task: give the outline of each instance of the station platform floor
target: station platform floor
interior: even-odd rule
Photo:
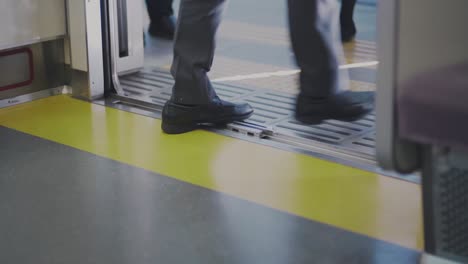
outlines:
[[[212,80],[228,84],[280,91],[294,94],[298,92],[297,85],[297,68],[290,45],[286,12],[287,12],[286,1],[282,0],[236,0],[227,2],[223,19],[218,32],[215,56],[212,69],[209,75]],[[354,16],[358,32],[355,41],[345,44],[342,65],[353,64],[352,68],[348,69],[352,90],[359,90],[364,91],[375,90],[377,53],[376,48],[376,5],[365,3],[356,5]],[[155,67],[169,69],[172,61],[172,41],[152,37],[146,34],[145,66],[149,68]],[[174,5],[176,15],[180,0],[175,0]],[[144,17],[144,24],[149,25],[149,17]],[[281,76],[277,76],[279,72]]]

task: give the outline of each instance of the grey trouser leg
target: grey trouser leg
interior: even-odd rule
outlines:
[[[176,103],[193,105],[210,103],[217,96],[206,74],[211,68],[214,55],[215,45],[215,35],[220,22],[222,12],[225,4],[225,0],[181,0],[180,8],[174,46],[174,58],[171,71],[175,81],[172,99]]]
[[[312,97],[326,97],[335,93],[341,85],[341,74],[338,69],[341,44],[339,37],[339,10],[336,0],[288,0],[291,40],[298,65],[301,69],[300,80],[301,95]],[[207,76],[212,64],[215,45],[215,36],[220,20],[225,0],[182,0],[178,20],[178,27],[175,38],[174,57],[172,68],[172,74],[175,79],[172,101],[183,104],[201,104],[210,103],[216,95]]]
[[[338,71],[339,63],[339,56],[342,52],[342,48],[340,39],[339,18],[339,7],[336,0],[288,0],[289,16],[290,34],[293,48],[298,66],[301,70],[300,77],[300,96],[323,98],[332,95],[343,88],[347,79],[347,73]]]

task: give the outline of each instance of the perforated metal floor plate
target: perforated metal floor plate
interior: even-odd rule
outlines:
[[[223,83],[213,83],[216,91],[221,98],[233,101],[244,101],[249,103],[256,109],[252,117],[244,122],[235,123],[228,126],[230,130],[248,135],[280,140],[298,146],[305,146],[312,145],[348,155],[360,157],[372,162],[375,161],[375,115],[372,114],[356,122],[327,121],[319,125],[304,125],[296,121],[293,116],[295,100],[294,95],[280,92],[244,87]],[[145,97],[150,99],[154,104],[161,105],[170,98],[173,81],[172,76],[164,70],[146,68],[140,72],[122,77],[121,84],[124,91],[130,96]]]

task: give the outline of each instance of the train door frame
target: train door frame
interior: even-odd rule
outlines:
[[[66,9],[68,28],[68,41],[65,49],[69,51],[71,76],[70,83],[73,96],[88,100],[92,100],[103,97],[105,89],[104,72],[104,65],[103,42],[101,18],[101,1],[80,1],[66,0],[67,11]]]

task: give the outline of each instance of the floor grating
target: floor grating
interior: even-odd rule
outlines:
[[[287,142],[296,142],[301,145],[316,144],[338,151],[345,152],[350,155],[355,155],[375,161],[375,115],[371,114],[356,122],[345,122],[330,120],[318,125],[304,125],[296,121],[293,116],[295,101],[294,95],[273,90],[257,89],[222,83],[212,83],[221,98],[234,101],[244,101],[250,103],[256,111],[248,121],[235,124],[233,131],[239,131],[244,127],[254,127],[265,131],[267,135],[272,135],[287,138]],[[121,86],[127,94],[150,98],[153,103],[160,105],[170,98],[173,79],[169,72],[154,68],[145,68],[141,72],[121,77]]]

